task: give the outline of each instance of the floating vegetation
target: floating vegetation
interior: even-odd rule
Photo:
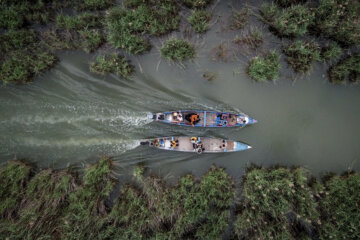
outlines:
[[[248,23],[250,12],[249,8],[246,7],[240,10],[232,9],[232,13],[230,23],[230,29],[234,30],[238,30],[244,28]]]
[[[176,38],[171,38],[161,47],[160,52],[162,56],[171,61],[182,61],[190,59],[193,59],[195,55],[195,50],[192,44],[188,41]]]
[[[197,10],[192,13],[192,14],[188,19],[188,20],[195,32],[200,33],[205,33],[209,28],[209,23],[211,19],[212,15],[211,13],[203,10]]]
[[[226,62],[233,59],[234,57],[233,51],[231,50],[228,42],[222,42],[222,43],[215,47],[210,51],[211,59],[214,61],[221,61]]]
[[[263,43],[264,39],[263,37],[263,33],[256,27],[252,28],[248,29],[250,30],[244,31],[242,32],[241,36],[236,36],[233,41],[236,44],[240,46],[243,44],[245,44],[251,48],[252,49],[256,49],[260,47]]]
[[[312,24],[314,19],[314,15],[306,6],[302,5],[292,5],[288,8],[282,9],[274,4],[264,4],[261,9],[261,13],[263,21],[269,25],[271,31],[280,36],[289,37],[298,37],[303,35],[308,32],[308,27]]]
[[[287,61],[293,68],[296,72],[304,73],[308,72],[311,68],[314,61],[320,61],[321,57],[320,56],[320,48],[318,44],[312,41],[310,42],[305,41],[301,40],[297,40],[293,43],[288,45],[283,48],[283,51],[287,57],[286,59]]]
[[[352,0],[320,0],[318,7],[314,9],[315,15],[315,19],[313,27],[319,32],[323,34],[324,36],[332,39],[338,42],[343,45],[347,46],[360,44],[360,27],[359,20],[360,2]]]
[[[336,42],[333,42],[329,43],[321,49],[321,58],[325,61],[335,60],[339,58],[342,54],[342,49]]]
[[[343,84],[345,83],[347,79],[352,83],[360,81],[360,53],[349,56],[341,61],[340,61],[331,67],[330,68],[328,72],[330,82],[339,84]]]
[[[154,175],[146,176],[144,167],[134,167],[134,181],[122,183],[116,198],[110,196],[115,189],[115,181],[112,175],[113,164],[111,160],[104,157],[97,163],[86,169],[82,180],[65,170],[57,171],[46,169],[30,175],[31,168],[20,161],[11,161],[0,170],[0,234],[11,239],[166,239],[220,239],[225,233],[241,239],[255,239],[259,238],[270,239],[280,237],[284,239],[309,239],[315,237],[321,239],[356,239],[360,234],[358,226],[360,222],[359,200],[360,184],[360,175],[353,173],[342,176],[326,177],[323,184],[310,177],[308,172],[301,168],[288,169],[281,167],[267,169],[256,167],[249,169],[243,179],[241,194],[234,182],[224,169],[212,166],[208,172],[199,179],[190,174],[181,177],[174,186],[167,185],[164,180]],[[230,213],[230,209],[234,209],[234,224]],[[241,199],[235,201],[235,196],[242,195]]]
[[[265,54],[265,56],[264,57],[258,56],[254,58],[250,61],[249,65],[247,68],[247,74],[253,79],[260,82],[265,82],[269,80],[273,80],[278,79],[279,75],[280,66],[279,59],[279,54],[278,54],[274,51],[270,51],[269,53]]]
[[[116,7],[110,10],[106,18],[107,26],[109,31],[108,38],[109,42],[117,48],[123,49],[134,54],[140,54],[150,49],[150,44],[148,40],[143,37],[144,34],[148,34],[157,36],[168,33],[174,30],[178,29],[180,18],[178,14],[178,7],[175,0],[170,0],[168,1],[162,1],[158,2],[152,1],[148,4],[144,2],[141,3],[132,1],[125,4],[134,8],[130,11],[124,8]]]
[[[113,73],[119,76],[124,77],[129,77],[134,71],[134,66],[130,64],[130,62],[123,57],[115,53],[114,54],[108,55],[103,55],[97,56],[96,61],[90,63],[90,71],[96,73],[104,74]]]
[[[211,82],[215,80],[217,76],[217,73],[208,71],[206,72],[202,75],[204,79],[205,78],[207,81]]]

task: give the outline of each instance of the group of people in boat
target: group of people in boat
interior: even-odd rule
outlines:
[[[201,120],[199,114],[195,113],[190,113],[185,115],[185,120],[189,122],[192,126],[194,126]],[[180,112],[173,112],[172,115],[173,121],[181,122],[184,121],[184,118],[182,113]]]
[[[193,147],[195,151],[196,152],[200,154],[201,153],[206,149],[203,147],[203,143],[196,137],[191,137],[190,140],[193,145]]]

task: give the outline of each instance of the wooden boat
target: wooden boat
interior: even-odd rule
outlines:
[[[230,140],[221,139],[217,138],[199,137],[180,136],[178,137],[167,137],[150,139],[142,141],[140,145],[147,145],[156,148],[165,150],[186,152],[209,153],[231,152],[235,152],[245,150],[252,147],[243,143]]]
[[[233,127],[249,125],[257,122],[257,120],[251,118],[244,114],[238,114],[222,112],[210,111],[197,111],[182,110],[178,111],[172,111],[170,112],[156,113],[148,116],[156,121],[172,124],[188,126],[205,127]],[[197,120],[193,121],[192,117],[196,115]]]

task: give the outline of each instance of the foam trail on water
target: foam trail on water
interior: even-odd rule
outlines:
[[[104,146],[111,149],[116,152],[124,152],[128,150],[134,149],[140,145],[140,140],[136,140],[130,139],[129,140],[116,138],[72,138],[74,137],[64,140],[47,140],[35,138],[24,138],[17,142],[19,145],[23,145],[29,147],[53,147],[57,148],[80,147],[85,147]]]
[[[66,123],[70,124],[75,123],[91,121],[96,122],[118,122],[121,124],[128,126],[134,126],[139,127],[147,124],[151,122],[152,120],[148,118],[148,112],[134,114],[130,112],[125,112],[118,115],[113,116],[95,115],[87,115],[74,117],[58,116],[53,115],[47,116],[32,115],[28,116],[23,116],[25,115],[10,118],[10,119],[2,121],[2,124],[8,124],[6,123],[15,124],[29,125],[38,124],[55,124]]]

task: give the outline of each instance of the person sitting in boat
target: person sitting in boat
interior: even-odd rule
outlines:
[[[177,143],[174,139],[172,142],[171,140],[171,147],[174,148],[179,145]]]
[[[185,119],[189,122],[190,122],[191,125],[195,126],[195,124],[197,124],[200,120],[200,118],[198,114],[194,113],[189,113],[191,114],[187,114],[185,117]]]

